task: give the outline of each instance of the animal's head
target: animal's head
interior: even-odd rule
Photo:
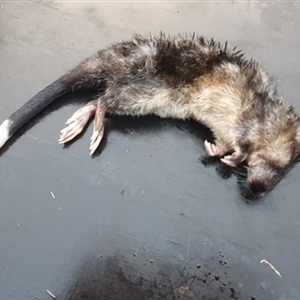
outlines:
[[[255,197],[261,197],[274,188],[276,184],[280,181],[287,170],[298,159],[300,152],[300,120],[295,114],[292,107],[286,107],[277,103],[276,102],[266,115],[255,137],[255,146],[250,153],[247,159],[248,168],[247,181],[249,188]]]

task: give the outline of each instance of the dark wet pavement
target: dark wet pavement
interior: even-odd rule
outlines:
[[[204,152],[202,139],[209,133],[197,124],[149,118],[139,119],[113,118],[108,120],[107,133],[101,154],[91,159],[88,150],[91,127],[76,142],[65,148],[57,144],[58,133],[78,105],[68,104],[62,107],[54,106],[45,114],[32,122],[2,150],[0,160],[0,299],[51,299],[47,290],[61,299],[71,300],[96,299],[194,299],[208,300],[227,299],[300,300],[300,238],[299,165],[292,169],[274,191],[262,200],[248,203],[241,197],[235,175],[223,180],[218,171],[220,165],[204,166],[201,162]],[[293,104],[300,114],[299,94],[300,2],[260,2],[170,3],[60,3],[49,1],[40,3],[0,2],[0,80],[1,102],[0,119],[4,120],[16,109],[40,89],[74,66],[85,57],[113,42],[129,38],[135,32],[145,33],[163,30],[169,33],[193,31],[242,48],[248,57],[253,57],[264,65],[269,72],[280,79],[280,89],[286,101]],[[282,277],[266,263],[259,263],[263,259],[272,264]]]

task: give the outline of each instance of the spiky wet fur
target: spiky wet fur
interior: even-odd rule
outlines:
[[[274,78],[269,76],[255,61],[245,59],[242,53],[234,48],[230,50],[214,41],[193,35],[170,37],[162,35],[145,38],[137,34],[133,40],[115,44],[89,58],[77,67],[60,78],[59,82],[74,92],[80,89],[91,89],[96,91],[98,101],[109,114],[142,116],[152,114],[162,117],[185,119],[194,119],[210,128],[214,135],[216,145],[225,153],[236,152],[240,161],[246,160],[248,164],[248,182],[254,193],[261,194],[272,189],[281,177],[281,173],[299,154],[299,120],[292,108],[283,104],[278,94]],[[15,125],[14,130],[18,129],[18,120],[10,119]]]

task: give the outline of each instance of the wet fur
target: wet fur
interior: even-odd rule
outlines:
[[[142,116],[152,114],[162,117],[185,119],[194,119],[210,128],[215,138],[215,145],[205,144],[209,154],[221,157],[223,162],[234,167],[245,161],[248,165],[247,183],[254,195],[260,196],[272,189],[280,180],[283,172],[299,155],[299,119],[292,107],[284,105],[277,91],[275,78],[271,77],[254,61],[245,59],[240,51],[223,46],[213,40],[209,40],[193,35],[170,37],[162,35],[147,38],[137,35],[133,40],[115,44],[89,58],[56,81],[54,88],[59,96],[65,93],[84,89],[95,90],[97,102],[91,102],[87,108],[89,114],[88,119],[82,109],[76,129],[82,130],[90,116],[95,115],[92,152],[100,142],[103,134],[105,114],[128,115]],[[50,84],[47,94],[42,94],[33,100],[30,106],[26,104],[6,121],[10,123],[8,137],[9,137],[39,111],[33,107],[43,102],[43,97],[53,96]],[[66,134],[60,138],[62,142],[67,141]],[[22,117],[22,123],[17,119],[20,113]],[[78,131],[74,131],[70,138]]]

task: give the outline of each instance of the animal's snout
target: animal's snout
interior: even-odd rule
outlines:
[[[280,178],[280,177],[277,170],[268,164],[264,162],[261,162],[253,166],[248,169],[248,174],[247,178],[248,186],[250,190],[255,197],[262,197],[273,189],[275,185],[279,182]]]
[[[268,160],[263,159],[260,157],[254,157],[255,159],[249,163],[248,173],[247,178],[248,187],[254,197],[259,198],[264,196],[274,188],[274,187],[279,181],[281,177],[278,168],[275,167],[275,164],[270,163]]]
[[[263,197],[268,191],[269,187],[263,182],[259,180],[255,180],[251,182],[249,182],[249,187],[252,193],[257,197]]]

